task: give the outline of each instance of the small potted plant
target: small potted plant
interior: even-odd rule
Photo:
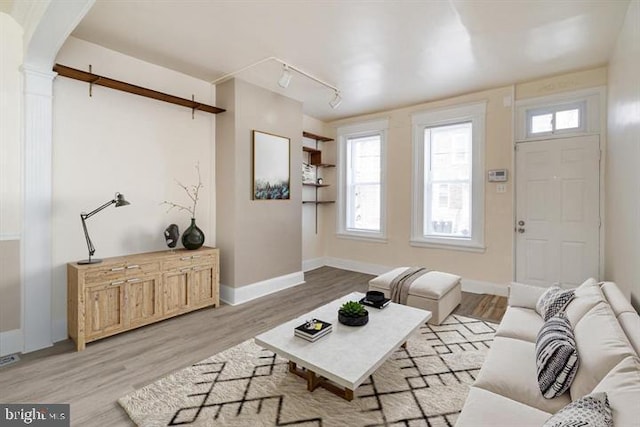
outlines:
[[[368,323],[369,318],[368,316],[368,312],[362,304],[356,301],[349,301],[344,303],[339,310],[339,314],[338,318],[339,322],[345,325],[350,326],[362,326]]]

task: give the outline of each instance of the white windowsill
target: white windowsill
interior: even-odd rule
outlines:
[[[483,245],[470,242],[465,242],[439,241],[411,239],[410,241],[410,245],[416,247],[420,247],[429,248],[450,250],[470,252],[484,253],[487,248]]]
[[[337,232],[336,237],[343,239],[347,239],[363,241],[377,243],[388,243],[386,236],[378,235],[369,235],[358,233],[341,232]]]

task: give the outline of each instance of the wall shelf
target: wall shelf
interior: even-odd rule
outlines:
[[[318,180],[318,170],[322,168],[332,168],[336,165],[322,162],[322,151],[318,144],[332,141],[334,139],[304,131],[302,137],[314,140],[316,146],[314,147],[302,145],[303,153],[306,153],[307,161],[303,167],[303,171],[311,167],[315,168],[313,175],[314,179]],[[303,200],[301,203],[315,206],[315,232],[317,235],[318,229],[318,205],[331,204],[336,202],[333,201],[318,200],[318,190],[330,186],[330,184],[320,184],[312,182],[303,182],[303,186],[312,187],[314,188],[314,200]]]
[[[226,110],[213,106],[186,99],[138,86],[132,84],[76,69],[59,64],[54,64],[53,71],[64,77],[70,78],[88,83],[106,87],[121,91],[186,107],[195,110],[216,114],[226,111]]]

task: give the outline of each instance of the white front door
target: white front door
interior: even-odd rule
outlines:
[[[516,278],[517,282],[546,286],[556,282],[577,286],[590,276],[599,279],[600,251],[599,166],[600,152],[598,135],[521,143],[517,143],[516,151]]]

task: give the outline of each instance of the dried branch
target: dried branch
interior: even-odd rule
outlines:
[[[200,189],[204,188],[201,177],[199,162],[197,162],[195,167],[197,171],[198,177],[198,184],[193,186],[190,188],[180,182],[176,180],[177,185],[181,187],[187,194],[188,197],[192,200],[193,204],[192,208],[181,205],[173,202],[165,201],[161,204],[169,205],[167,212],[174,208],[181,210],[188,211],[191,215],[192,218],[195,218],[196,209],[199,198],[199,193]]]

